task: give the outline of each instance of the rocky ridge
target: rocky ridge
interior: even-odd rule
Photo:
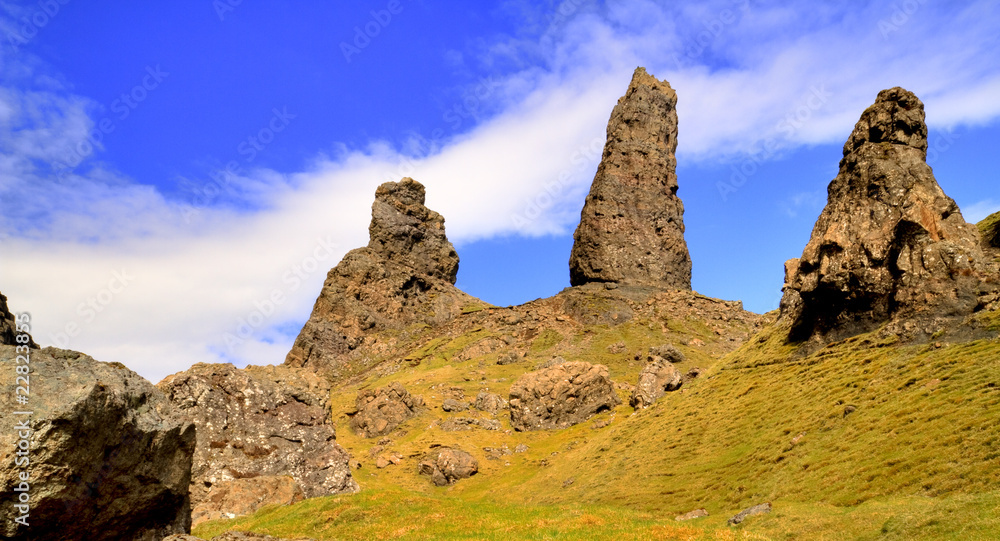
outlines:
[[[621,97],[611,113],[603,155],[581,214],[570,258],[570,281],[573,286],[594,282],[640,285],[691,290],[691,261],[684,237],[683,204],[676,194],[678,187],[675,156],[678,128],[676,108],[677,96],[668,83],[657,79],[640,67],[636,69],[625,95]]]
[[[876,102],[864,112],[844,146],[839,173],[829,185],[827,203],[800,258],[788,261],[780,315],[792,324],[791,339],[828,342],[871,330],[891,320],[894,324],[890,332],[910,337],[929,336],[996,300],[997,270],[982,250],[978,229],[965,221],[956,203],[943,192],[926,162],[927,136],[923,103],[912,93],[898,87],[879,92]]]

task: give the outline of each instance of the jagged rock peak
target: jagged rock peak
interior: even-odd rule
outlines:
[[[444,218],[438,213],[425,207],[425,186],[407,176],[398,182],[386,182],[377,188],[372,209],[372,219],[369,229],[370,239],[368,247],[386,259],[412,268],[416,272],[455,283],[459,264],[459,258],[454,248],[445,235]]]
[[[677,195],[676,160],[677,131],[676,94],[667,82],[658,80],[640,67],[635,70],[629,88],[612,111],[607,128],[607,139],[600,164],[581,214],[570,259],[570,279],[573,286],[594,282],[611,282],[628,285],[639,285],[691,290],[691,261],[684,237],[683,204]]]
[[[285,363],[291,366],[306,366],[335,379],[369,368],[376,357],[369,346],[383,349],[404,336],[399,333],[415,324],[435,326],[460,315],[464,306],[481,302],[454,287],[460,259],[445,234],[444,218],[424,205],[425,187],[409,177],[400,181],[384,183],[376,191],[369,231],[369,245],[349,251],[340,263],[330,271],[311,314],[287,356]],[[392,337],[375,335],[387,329],[394,333]]]
[[[820,215],[801,257],[787,262],[781,314],[792,321],[792,340],[815,339],[823,343],[871,330],[888,321],[897,322],[896,331],[914,338],[940,330],[945,322],[971,314],[995,288],[996,276],[983,252],[976,227],[965,222],[956,203],[943,192],[926,162],[927,136],[923,104],[914,94],[898,87],[880,92],[876,102],[864,112],[844,147],[839,173],[828,186],[828,203]]]

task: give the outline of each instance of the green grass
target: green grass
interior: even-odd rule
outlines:
[[[274,535],[340,539],[440,538],[467,539],[1000,539],[1000,340],[985,340],[956,344],[901,345],[872,333],[833,344],[804,357],[786,342],[787,329],[775,323],[726,356],[714,332],[701,321],[638,314],[627,323],[583,325],[571,334],[545,329],[532,338],[525,362],[496,366],[496,352],[470,357],[465,353],[482,340],[498,337],[490,328],[475,326],[454,337],[429,339],[405,357],[423,362],[334,391],[330,397],[339,443],[363,464],[354,474],[362,487],[361,494],[308,500],[294,506],[264,510],[250,517],[200,526],[195,533],[204,537],[231,528],[253,529]],[[688,358],[680,367],[701,366],[704,374],[642,412],[627,407],[627,392],[619,391],[623,405],[594,419],[610,422],[598,429],[591,420],[564,430],[521,433],[510,430],[509,417],[500,414],[502,431],[443,432],[436,424],[451,415],[439,409],[447,391],[459,387],[470,401],[483,389],[505,395],[517,377],[553,355],[607,364],[614,380],[634,383],[649,347],[674,342]],[[400,464],[377,470],[371,449],[378,443],[351,433],[346,416],[360,388],[384,385],[395,380],[425,399],[428,409],[396,430],[381,453],[396,452],[407,458]],[[434,445],[457,446],[479,458],[480,474],[449,487],[436,487],[415,472],[418,459]],[[774,503],[774,512],[731,528],[724,521],[741,509],[765,501]],[[523,445],[529,451],[487,461],[482,448]],[[677,524],[673,516],[704,506],[711,517]],[[690,336],[704,340],[704,346],[690,346]],[[978,315],[989,325],[998,313]],[[608,347],[624,341],[625,351]]]

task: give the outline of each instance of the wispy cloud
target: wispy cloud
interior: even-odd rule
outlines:
[[[63,343],[104,360],[120,360],[154,380],[199,361],[280,362],[310,310],[328,269],[349,249],[366,244],[370,204],[377,184],[410,175],[428,186],[428,205],[446,216],[449,236],[458,243],[505,234],[538,235],[571,230],[596,166],[608,115],[638,64],[678,90],[680,125],[679,160],[710,162],[756,153],[767,143],[778,153],[804,145],[841,142],[879,89],[901,84],[925,100],[932,128],[989,122],[1000,116],[1000,72],[994,32],[998,15],[989,2],[969,2],[958,8],[927,3],[886,36],[878,24],[892,9],[874,1],[860,9],[821,2],[796,10],[767,2],[723,1],[666,7],[654,2],[596,3],[566,0],[554,14],[520,3],[535,30],[448,56],[454,64],[491,72],[497,88],[484,96],[476,117],[465,118],[459,135],[435,138],[430,146],[372,141],[368,147],[321,154],[303,171],[274,171],[244,167],[227,194],[207,200],[191,214],[191,200],[162,194],[142,180],[125,178],[96,151],[68,174],[57,175],[55,164],[90,133],[98,116],[93,102],[61,86],[26,54],[0,56],[0,245],[0,285],[15,309],[32,309],[39,343]],[[969,220],[995,207],[986,201],[964,210]],[[128,273],[128,285],[110,287],[116,273]],[[788,208],[813,204],[807,197]],[[186,179],[196,189],[207,181]],[[337,142],[317,142],[318,149]],[[823,105],[814,107],[818,91]]]

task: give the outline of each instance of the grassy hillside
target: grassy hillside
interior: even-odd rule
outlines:
[[[787,329],[773,323],[734,351],[725,354],[724,337],[748,328],[744,321],[723,315],[693,317],[670,302],[634,303],[634,315],[618,325],[596,316],[581,324],[579,315],[540,327],[522,344],[528,355],[522,363],[497,366],[499,352],[476,346],[503,334],[487,324],[469,325],[421,343],[390,367],[331,393],[331,405],[337,424],[338,441],[362,464],[355,474],[364,491],[358,495],[321,498],[227,522],[203,524],[195,533],[205,536],[231,528],[253,529],[279,535],[335,539],[444,538],[527,539],[998,539],[1000,529],[1000,341],[991,339],[955,344],[901,345],[872,333],[829,346],[805,357],[793,356],[794,347],[785,343]],[[673,341],[689,357],[679,368],[700,367],[707,371],[646,410],[633,413],[626,389],[618,390],[624,405],[562,431],[514,432],[505,413],[498,416],[504,430],[442,431],[439,422],[457,414],[441,411],[442,399],[462,392],[469,401],[482,389],[505,395],[516,377],[555,355],[607,364],[616,382],[635,383],[648,347]],[[395,380],[424,397],[429,409],[380,442],[357,437],[347,428],[347,415],[360,388],[381,386]],[[448,487],[436,487],[416,473],[416,463],[434,445],[456,446],[472,453],[480,462],[480,474]],[[743,508],[766,501],[773,502],[774,511],[730,528],[725,520]],[[712,516],[678,524],[673,516],[702,506]],[[400,464],[377,469],[375,459],[395,452],[404,458]],[[486,448],[514,450],[521,443],[529,450],[489,460]],[[981,315],[984,324],[1000,331],[1000,314]]]

